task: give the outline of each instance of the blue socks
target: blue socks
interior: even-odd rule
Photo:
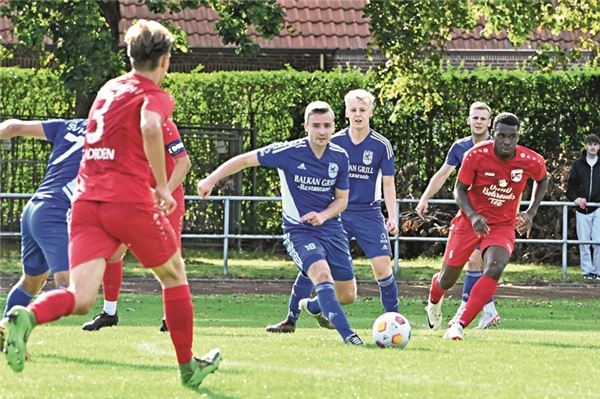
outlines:
[[[309,297],[312,291],[313,286],[312,281],[308,277],[301,273],[298,273],[297,277],[292,289],[291,296],[290,294],[288,309],[289,307],[288,315],[288,319],[295,324],[297,321],[300,314],[299,303],[300,300]]]
[[[31,302],[32,296],[29,292],[27,292],[18,282],[10,291],[8,295],[6,305],[4,310],[3,317],[5,317],[8,312],[12,307],[16,305],[27,306]]]
[[[467,302],[471,291],[473,287],[482,275],[482,271],[473,272],[475,271],[466,271],[466,275],[464,281],[462,297],[462,302]],[[493,298],[488,302],[489,303],[493,302]]]
[[[318,300],[318,304],[323,315],[333,324],[338,332],[345,341],[348,337],[354,334],[351,328],[348,320],[341,306],[336,298],[335,287],[333,283],[327,282],[316,284],[316,291]],[[314,301],[309,301],[309,310],[312,313],[318,313],[311,310],[312,302]]]
[[[380,298],[385,312],[398,312],[398,290],[395,278],[393,274],[383,279],[377,281],[380,291]]]

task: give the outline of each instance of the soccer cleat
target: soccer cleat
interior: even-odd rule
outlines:
[[[458,322],[461,315],[465,308],[466,304],[466,302],[465,301],[461,301],[461,303],[455,314],[451,320],[449,321],[448,326],[449,327],[453,324]]]
[[[166,320],[164,317],[162,320],[161,326],[159,327],[159,331],[162,332],[168,332],[168,328],[166,324]]]
[[[0,353],[4,351],[4,347],[8,331],[7,329],[8,319],[9,318],[4,318],[0,320]]]
[[[295,323],[293,323],[290,319],[286,317],[284,320],[276,324],[267,326],[265,331],[272,333],[294,333],[295,331]]]
[[[442,313],[441,308],[442,310],[443,296],[438,303],[434,304],[429,301],[427,306],[425,308],[427,319],[428,325],[431,330],[437,330],[441,327],[442,319]]]
[[[328,329],[335,329],[335,327],[321,312],[314,314],[308,310],[308,304],[309,298],[304,298],[299,301],[299,308],[315,318],[320,327]]]
[[[364,346],[365,344],[363,340],[357,335],[359,334],[354,333],[346,338],[344,341],[345,344],[348,344],[358,346]]]
[[[450,326],[446,332],[443,337],[445,339],[458,341],[462,341],[464,339],[463,334],[463,326],[459,323],[455,323]]]
[[[484,311],[482,315],[478,324],[477,329],[488,329],[493,327],[499,324],[501,320],[501,318],[498,312],[488,312]]]
[[[186,387],[194,389],[198,387],[206,376],[217,370],[222,359],[222,358],[219,348],[215,348],[200,358],[194,357],[188,364],[180,365],[180,373],[181,383]]]
[[[82,325],[82,329],[85,331],[96,331],[102,329],[100,328],[116,326],[118,323],[118,314],[112,315],[107,314],[104,310],[98,314],[90,321]]]
[[[23,306],[17,305],[12,308],[7,315],[8,321],[6,325],[8,332],[6,338],[5,351],[8,363],[14,372],[21,372],[24,367],[27,354],[27,350],[26,346],[30,333],[36,324],[35,317],[31,311]]]

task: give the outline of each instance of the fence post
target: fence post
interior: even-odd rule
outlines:
[[[563,282],[567,282],[567,262],[568,246],[567,242],[568,238],[568,205],[564,204],[562,208],[563,210],[562,219],[562,237],[563,241],[562,248],[562,274]]]
[[[229,221],[230,199],[225,197],[224,202],[224,225],[223,230],[224,234],[223,245],[223,276],[228,276],[228,251],[229,229]]]

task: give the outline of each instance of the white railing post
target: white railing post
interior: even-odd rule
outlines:
[[[564,204],[562,208],[562,236],[563,240],[562,249],[562,277],[564,282],[568,281],[567,280],[567,267],[568,245],[568,209],[569,209],[567,204]]]
[[[223,243],[223,276],[228,276],[228,251],[229,229],[229,224],[230,216],[229,218],[230,203],[230,199],[225,197],[224,202],[224,223],[223,230],[224,234]]]

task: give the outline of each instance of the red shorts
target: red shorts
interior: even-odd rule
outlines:
[[[73,203],[69,242],[69,256],[71,268],[97,258],[109,259],[121,243],[126,244],[141,264],[147,268],[159,266],[163,264],[174,255],[179,248],[177,237],[171,225],[163,213],[156,210],[152,204],[140,203],[118,203],[78,200]]]
[[[181,249],[181,235],[182,233],[185,210],[184,206],[180,206],[180,204],[178,204],[175,210],[171,214],[167,216],[167,218],[173,229],[176,235],[179,249]]]
[[[463,267],[475,249],[479,247],[482,254],[484,253],[485,249],[491,246],[503,247],[511,255],[514,249],[515,239],[515,232],[514,227],[507,225],[495,225],[489,226],[490,230],[489,234],[483,237],[478,237],[473,230],[470,220],[462,215],[458,215],[451,221],[450,231],[444,254],[444,263],[450,266],[459,267]]]

